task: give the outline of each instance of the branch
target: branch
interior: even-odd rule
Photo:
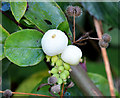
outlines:
[[[90,79],[87,74],[81,67],[82,66],[77,66],[79,65],[75,66],[71,66],[72,72],[71,71],[71,76],[74,81],[78,87],[79,88],[80,88],[84,95],[87,96],[103,96],[103,95],[100,91],[94,84]]]
[[[74,10],[73,21],[73,42],[75,42],[75,12]]]
[[[64,88],[64,84],[63,82],[61,94],[61,98],[63,98]]]
[[[16,92],[12,92],[12,94],[16,94],[29,95],[40,96],[53,98],[55,97],[45,95],[39,94],[28,93]],[[0,91],[0,93],[4,93],[6,91]]]
[[[102,55],[104,62],[107,76],[109,84],[109,85],[111,96],[115,96],[114,90],[113,79],[112,81],[112,76],[110,68],[110,64],[108,58],[107,53],[105,48],[101,48]],[[102,37],[103,32],[102,28],[102,24],[101,21],[99,21],[94,18],[94,22],[97,33],[99,38],[101,39]]]

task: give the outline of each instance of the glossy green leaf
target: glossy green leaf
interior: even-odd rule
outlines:
[[[26,0],[19,0],[16,2],[10,2],[10,7],[13,15],[18,22],[19,22],[22,17],[23,16],[25,12],[27,7],[27,3]],[[19,3],[19,1],[20,1],[20,2]],[[22,2],[21,3],[21,1],[22,1]]]
[[[3,28],[1,24],[0,25],[0,60],[1,60],[5,57],[4,52],[4,47],[3,49],[4,45],[6,39],[9,35],[9,33]]]
[[[93,82],[96,86],[97,87],[98,87],[101,92],[102,92],[104,96],[110,96],[109,86],[108,81],[108,80],[102,76],[98,74],[90,73],[88,73],[88,75]],[[115,90],[116,95],[118,95],[118,92]]]
[[[16,32],[16,31],[20,30],[19,26],[16,25],[11,19],[4,15],[5,14],[0,13],[0,16],[2,16],[2,26],[10,33]]]
[[[82,4],[85,9],[88,10],[89,13],[93,16],[99,20],[102,20],[111,25],[111,26],[118,27],[118,24],[119,22],[117,17],[120,15],[120,12],[118,8],[118,2],[83,2]]]
[[[27,66],[34,65],[38,63],[44,59],[44,54],[41,47],[41,41],[42,35],[39,31],[30,29],[24,29],[26,30],[22,30],[14,33],[9,36],[6,41],[4,49],[5,49],[5,54],[8,59],[12,62],[20,66]]]
[[[28,2],[29,7],[24,16],[36,25],[38,28],[44,32],[45,32],[50,29],[54,29],[58,27],[59,24],[65,21],[67,21],[67,20],[64,14],[58,5],[54,2]]]
[[[50,75],[48,72],[48,68],[45,62],[41,63],[42,65],[41,64],[42,68],[42,71],[41,69],[37,72],[33,74],[22,82],[17,89],[16,92],[23,92],[28,93],[32,92],[32,91],[35,87],[37,85],[42,81],[44,81],[42,80]],[[47,82],[47,81],[46,80],[46,82]],[[15,96],[16,96],[16,95],[15,94]],[[23,94],[23,96],[24,96],[24,95]]]

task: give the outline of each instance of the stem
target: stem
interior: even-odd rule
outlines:
[[[82,66],[77,66],[79,65],[75,66],[71,66],[72,72],[71,71],[71,76],[74,81],[78,87],[79,88],[80,88],[84,95],[87,96],[103,96],[103,95],[100,91],[94,84],[90,79],[87,74],[81,67]]]
[[[64,82],[62,86],[61,98],[63,98],[64,88]]]
[[[55,98],[50,96],[39,94],[28,93],[16,92],[12,92],[12,94],[17,94],[28,95],[41,96]],[[4,93],[6,91],[0,91],[0,93]]]
[[[11,20],[17,25],[21,27],[22,25],[16,21],[16,20],[12,18],[4,12],[1,10],[0,11],[0,12],[10,19]]]
[[[75,41],[75,12],[74,10],[73,21],[73,44]]]
[[[114,89],[113,81],[112,78],[112,74],[111,73],[109,60],[107,54],[107,52],[105,48],[101,48],[101,50],[104,62],[105,66],[105,68],[108,80],[109,84],[110,92],[112,97],[113,96],[115,96]],[[99,21],[94,18],[94,22],[97,33],[99,38],[101,39],[102,37],[102,25],[101,21]],[[116,97],[114,97],[114,98],[115,98]]]
[[[88,38],[78,40],[73,43],[81,42],[87,40],[100,40],[100,38],[87,37]]]

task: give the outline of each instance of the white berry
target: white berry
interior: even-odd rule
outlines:
[[[79,62],[82,56],[82,52],[77,46],[73,45],[68,45],[70,46],[67,46],[61,55],[62,60],[67,63],[71,65],[75,65],[79,64]]]
[[[63,51],[67,46],[68,42],[68,38],[67,37],[64,33],[64,32],[61,31],[56,29],[50,29],[52,30],[48,30],[44,35],[41,41],[42,47],[42,48],[46,55],[47,53],[48,56],[52,56],[57,55],[63,52]]]

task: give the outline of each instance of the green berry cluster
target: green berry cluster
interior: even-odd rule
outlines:
[[[61,57],[60,53],[59,55],[51,56],[46,55],[47,62],[51,62],[51,66],[53,66],[53,68],[48,72],[52,74],[52,76],[57,78],[57,82],[60,86],[63,82],[64,83],[66,84],[67,83],[67,79],[70,78],[70,71],[72,71],[70,67],[70,64],[65,63],[61,58]]]

